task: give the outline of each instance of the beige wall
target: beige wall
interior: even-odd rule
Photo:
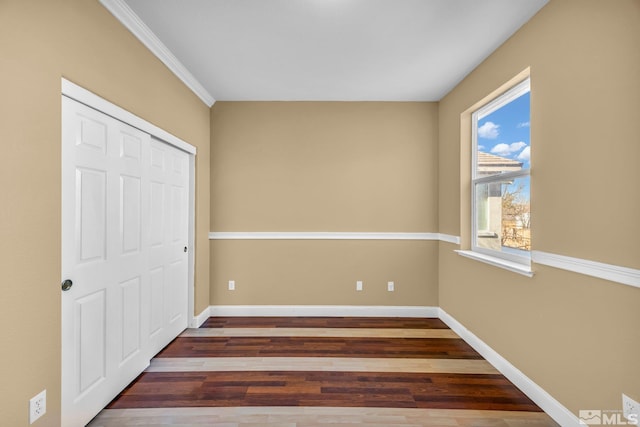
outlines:
[[[439,103],[439,231],[469,239],[468,185],[464,179],[469,168],[467,147],[461,147],[461,113],[529,66],[531,75],[532,215],[532,246],[537,250],[640,269],[637,243],[640,236],[640,198],[637,187],[640,181],[638,127],[640,112],[640,2],[636,0],[605,2],[598,0],[553,0]],[[621,392],[640,400],[640,367],[637,356],[640,352],[640,289],[534,264],[535,277],[531,279],[456,255],[451,244],[441,243],[439,257],[439,305],[576,414],[579,409],[621,409]]]
[[[0,294],[0,322],[2,326],[2,355],[0,369],[1,424],[8,426],[28,426],[28,400],[43,389],[47,389],[47,414],[36,424],[40,426],[58,426],[60,422],[60,292],[61,128],[61,110],[60,80],[63,76],[170,132],[197,147],[197,223],[196,312],[209,304],[209,243],[206,237],[209,225],[209,109],[193,94],[95,0],[52,0],[0,1],[0,74],[2,89],[0,100],[0,125],[3,154],[0,177],[3,187],[0,198],[0,254],[3,290]]]
[[[385,305],[394,306],[438,306],[437,269],[438,243],[431,241],[335,241],[321,240],[309,241],[295,240],[255,241],[237,240],[233,241],[213,241],[211,248],[211,300],[214,305]],[[228,280],[236,280],[236,291],[227,291]],[[394,281],[395,292],[387,292],[387,281]],[[363,281],[363,291],[356,291],[357,280]]]
[[[197,146],[196,314],[210,304],[291,304],[440,305],[575,413],[580,409],[619,409],[621,391],[639,399],[639,289],[537,265],[533,280],[458,256],[448,243],[397,241],[207,241],[207,231],[303,231],[440,232],[468,238],[468,187],[461,179],[469,157],[460,147],[460,114],[527,67],[532,67],[532,183],[534,249],[631,267],[639,269],[640,212],[637,123],[640,116],[640,25],[640,1],[554,0],[439,103],[217,103],[211,112],[95,0],[11,0],[0,2],[0,124],[3,152],[0,220],[3,285],[0,300],[3,351],[0,392],[3,425],[27,425],[27,400],[46,387],[49,410],[38,426],[59,425],[60,352],[60,80],[63,76]],[[384,291],[388,279],[396,281],[396,293]],[[237,292],[226,291],[226,280],[236,280]],[[355,292],[355,280],[365,281],[365,291]]]
[[[211,189],[211,231],[434,232],[437,228],[437,103],[217,102],[212,110]],[[374,305],[437,305],[437,242],[269,241],[214,241],[211,250],[211,304],[339,304]],[[396,281],[397,290],[394,294],[386,292],[386,281]],[[236,280],[237,290],[233,293],[226,290],[228,280]],[[364,280],[364,291],[355,293],[355,280]]]

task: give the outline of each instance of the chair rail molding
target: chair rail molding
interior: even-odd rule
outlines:
[[[607,280],[635,287],[640,288],[640,270],[626,267],[609,264],[577,258],[539,251],[531,251],[532,262],[539,264],[561,269],[582,274]]]
[[[392,232],[209,232],[209,240],[435,240],[458,244],[460,243],[460,237],[439,233],[424,232],[420,233]]]

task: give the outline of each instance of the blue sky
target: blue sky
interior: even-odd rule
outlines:
[[[529,158],[530,148],[530,93],[528,92],[506,105],[483,118],[478,123],[478,150],[523,162],[523,168],[530,168],[530,162]]]

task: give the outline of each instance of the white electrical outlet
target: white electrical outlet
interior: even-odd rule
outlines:
[[[29,420],[30,424],[34,423],[38,419],[46,413],[46,389],[37,395],[30,399],[29,406]]]
[[[389,292],[393,292],[395,290],[395,286],[393,281],[389,281],[387,285],[387,289]]]
[[[632,424],[639,425],[640,419],[640,403],[639,403],[623,393],[622,396],[623,416]]]
[[[234,280],[230,280],[228,283],[228,290],[232,291],[235,290],[235,282]]]
[[[361,281],[357,281],[356,284],[356,290],[358,291],[362,291],[363,289],[363,282]]]

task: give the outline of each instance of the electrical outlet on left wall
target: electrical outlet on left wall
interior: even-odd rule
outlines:
[[[30,410],[29,419],[30,424],[32,424],[38,419],[46,413],[46,389],[37,395],[30,399],[29,410]]]

